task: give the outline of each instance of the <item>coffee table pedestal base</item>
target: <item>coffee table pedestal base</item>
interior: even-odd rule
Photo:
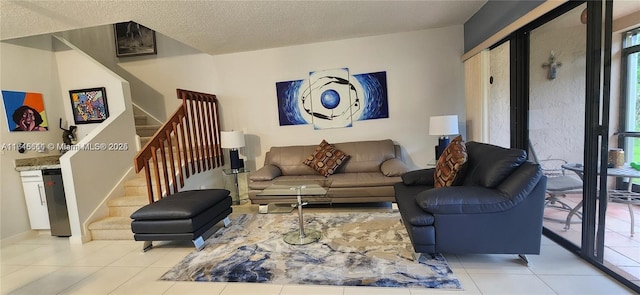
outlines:
[[[310,229],[305,229],[303,235],[301,235],[300,231],[293,231],[288,233],[284,235],[284,241],[289,244],[294,245],[304,245],[316,242],[320,240],[323,234],[319,231]]]

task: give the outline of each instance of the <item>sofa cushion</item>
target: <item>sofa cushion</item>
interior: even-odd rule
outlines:
[[[434,187],[438,188],[450,186],[458,184],[461,180],[464,172],[464,168],[467,161],[467,156],[466,147],[460,135],[459,135],[453,139],[443,152],[438,160],[434,176]]]
[[[282,173],[278,167],[270,164],[268,164],[254,172],[250,174],[250,180],[253,181],[267,181],[272,180],[277,177],[281,175],[282,175]]]
[[[392,158],[397,158],[396,151],[393,141],[389,139],[384,140],[362,141],[339,143],[335,143],[332,145],[350,156],[349,160],[341,167],[337,169],[339,173],[346,172],[346,173],[355,172],[380,172],[380,166],[385,161]]]
[[[380,168],[381,172],[386,176],[400,176],[407,172],[408,168],[406,164],[399,159],[396,158],[392,158],[387,160],[383,162]]]
[[[481,186],[489,188],[494,188],[499,184],[517,168],[526,161],[526,151],[519,149],[510,149],[484,143],[474,142],[468,142],[466,146],[467,150],[468,160],[463,183],[464,186]]]
[[[183,219],[188,219],[198,215],[211,207],[215,206],[226,199],[230,199],[230,191],[223,189],[207,189],[205,190],[191,190],[179,192],[165,197],[160,200],[142,207],[130,215],[131,218],[137,220],[160,220]]]
[[[312,154],[307,157],[303,162],[306,165],[312,168],[325,177],[330,175],[336,172],[337,168],[345,162],[350,156],[340,150],[336,148],[324,140],[323,140],[316,148]]]
[[[280,176],[271,181],[251,181],[248,185],[249,189],[254,190],[262,190],[277,181],[284,181],[319,180],[328,179],[332,181],[331,188],[353,188],[378,187],[391,186],[401,181],[401,177],[388,177],[379,172],[364,172],[362,173],[340,173],[331,175],[326,178],[318,174],[310,175],[288,176]]]
[[[400,158],[402,156],[396,151],[396,147],[391,139],[379,140],[350,142],[336,143],[332,145],[346,154],[350,155],[349,160],[339,167],[337,173],[362,172],[380,172],[381,164],[385,161],[392,158]],[[264,165],[270,164],[279,168],[283,176],[292,175],[318,175],[316,171],[302,162],[314,152],[317,145],[303,145],[301,146],[289,146],[271,147],[265,156]]]

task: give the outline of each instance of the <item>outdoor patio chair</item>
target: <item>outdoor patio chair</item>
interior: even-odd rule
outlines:
[[[574,210],[575,206],[571,206],[562,200],[568,194],[582,194],[583,182],[579,177],[572,172],[566,173],[566,169],[562,168],[562,165],[567,164],[566,160],[554,158],[539,160],[532,145],[529,141],[529,154],[533,162],[541,165],[543,175],[547,176],[547,183],[546,192],[547,196],[545,200],[545,207],[550,207],[569,212],[575,211],[575,215],[582,220],[582,215],[580,211]],[[571,222],[572,214],[567,216],[566,220],[560,221],[565,223],[565,229],[569,229]]]

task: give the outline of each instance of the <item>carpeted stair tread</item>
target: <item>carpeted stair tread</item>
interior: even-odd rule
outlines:
[[[153,136],[157,130],[162,126],[160,125],[138,125],[134,128],[136,128],[136,134],[137,134],[142,137],[151,136]]]
[[[109,200],[108,202],[108,206],[112,207],[125,206],[140,206],[140,207],[148,204],[149,203],[148,198],[148,196],[144,195],[135,195],[133,196],[127,196],[114,198]]]
[[[108,230],[103,230],[99,229],[97,230],[92,230],[91,235],[93,240],[134,240],[132,231],[130,229]]]
[[[139,177],[133,178],[129,180],[125,181],[125,187],[128,186],[146,186],[146,180],[143,173],[138,174]]]
[[[90,224],[88,228],[91,230],[127,230],[131,232],[131,218],[127,217],[116,217],[110,216],[94,222]]]
[[[135,125],[146,125],[147,121],[147,116],[145,115],[134,115],[134,119]]]

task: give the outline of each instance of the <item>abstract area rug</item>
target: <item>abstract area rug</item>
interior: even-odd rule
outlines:
[[[232,219],[229,227],[220,229],[206,241],[204,249],[192,252],[163,276],[161,280],[182,281],[238,282],[249,282],[283,284],[301,284],[351,286],[363,286],[461,289],[461,285],[443,256],[438,254],[433,257],[423,254],[418,264],[413,259],[413,248],[398,213],[309,213],[304,215],[305,228],[322,231],[322,238],[318,242],[305,245],[289,245],[283,241],[283,234],[299,229],[297,213],[289,214],[275,214],[239,215]]]

